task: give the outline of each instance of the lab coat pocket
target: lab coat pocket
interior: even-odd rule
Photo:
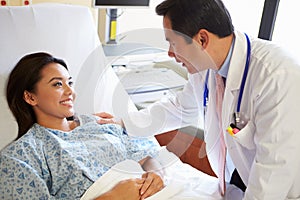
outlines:
[[[255,148],[254,137],[255,127],[252,121],[248,121],[247,125],[234,135],[235,141],[236,141],[244,147],[250,150]]]

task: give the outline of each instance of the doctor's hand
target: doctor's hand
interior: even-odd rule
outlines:
[[[128,179],[119,182],[111,189],[107,192],[95,199],[96,200],[140,200],[141,198],[140,194],[140,190],[144,182],[144,179]]]
[[[140,190],[141,200],[142,200],[158,192],[162,189],[163,189],[164,185],[162,178],[157,174],[153,172],[148,172],[144,174],[143,173],[142,177],[144,180],[143,186],[142,186]]]
[[[104,112],[100,112],[100,113],[93,114],[99,117],[101,118],[97,121],[100,124],[117,124],[123,127],[124,129],[124,125],[122,120],[120,119],[119,119],[114,118],[114,116],[108,113]]]

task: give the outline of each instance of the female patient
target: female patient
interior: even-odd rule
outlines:
[[[55,58],[46,53],[35,53],[23,57],[17,64],[10,75],[7,86],[7,98],[8,104],[16,119],[19,127],[18,139],[0,152],[0,199],[49,199],[53,198],[74,199],[79,199],[92,184],[115,164],[126,159],[132,159],[139,162],[146,171],[155,170],[157,163],[149,156],[155,156],[158,150],[157,145],[149,139],[135,139],[129,138],[120,126],[114,124],[100,125],[96,122],[96,116],[81,115],[72,120],[66,120],[74,115],[73,102],[76,97],[72,86],[73,82],[68,72],[67,66],[63,60]],[[97,199],[143,199],[159,191],[164,186],[161,177],[152,172],[147,172],[139,179],[133,179],[122,181],[109,191]]]

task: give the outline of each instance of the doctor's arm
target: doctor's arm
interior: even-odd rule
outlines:
[[[154,135],[165,132],[173,130],[193,124],[197,124],[200,112],[198,106],[199,102],[201,104],[197,98],[198,92],[202,97],[201,75],[200,78],[189,78],[189,80],[182,91],[178,92],[174,96],[169,98],[162,101],[158,101],[150,105],[146,108],[138,111],[128,111],[128,114],[126,116],[122,116],[122,121],[115,120],[112,115],[102,114],[96,114],[102,118],[98,123],[116,123],[121,124],[125,127],[128,134],[135,136],[147,136]],[[196,84],[199,88],[195,89]],[[197,91],[197,94],[194,92]]]
[[[98,116],[100,118],[97,122],[100,124],[117,124],[123,127],[124,129],[124,124],[122,120],[120,119],[113,118],[115,117],[111,114],[106,112],[101,112],[99,113],[95,113],[94,115]]]
[[[300,108],[299,104],[300,100],[298,84],[300,84],[300,80],[296,80],[295,76],[291,76],[291,80],[287,81],[283,76],[278,76],[278,73],[271,75],[255,96],[254,105],[255,118],[254,122],[256,129],[254,137],[254,142],[256,146],[256,152],[254,160],[250,170],[249,180],[245,194],[244,199],[287,199],[288,195],[292,188],[296,178],[299,178],[300,159],[298,153],[300,150],[299,140],[300,142],[299,126],[300,122],[299,118]]]

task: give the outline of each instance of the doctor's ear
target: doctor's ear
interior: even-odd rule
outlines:
[[[37,102],[34,94],[26,90],[25,90],[23,94],[23,98],[26,102],[32,106],[34,106],[38,103]]]
[[[209,36],[208,31],[204,29],[200,29],[196,35],[194,36],[194,40],[195,40],[205,49],[207,47],[209,40]]]

